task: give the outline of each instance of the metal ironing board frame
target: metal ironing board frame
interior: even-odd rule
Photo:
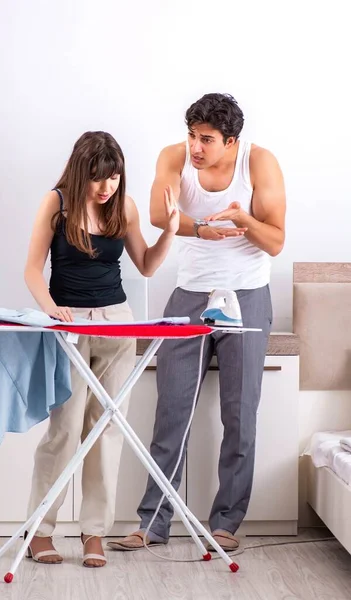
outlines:
[[[31,327],[6,323],[0,325],[0,332],[52,332],[60,345],[103,407],[104,412],[89,434],[36,510],[29,518],[0,549],[1,558],[27,530],[27,535],[4,579],[6,583],[11,583],[18,568],[43,518],[105,428],[111,420],[119,427],[125,439],[159,487],[178,515],[197,547],[204,561],[209,561],[211,557],[198,534],[202,534],[224,561],[232,572],[236,572],[239,568],[189,509],[158,466],[132,428],[119,410],[119,406],[130,392],[150,362],[165,339],[184,337],[203,337],[211,334],[216,329],[203,325],[114,325],[94,325],[93,321],[90,326],[70,326],[66,324],[52,327]],[[80,354],[74,344],[67,340],[69,333],[81,335],[99,335],[103,337],[130,337],[152,339],[150,344],[115,398],[111,398]],[[243,333],[240,329],[236,331],[229,329],[230,333]]]

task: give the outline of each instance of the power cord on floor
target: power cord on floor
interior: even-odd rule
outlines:
[[[261,548],[289,545],[297,544],[316,543],[328,541],[337,541],[334,535],[326,538],[321,538],[302,540],[294,540],[270,543],[256,544],[242,548],[238,548],[237,550],[231,552],[227,552],[229,557],[235,557],[242,554],[246,551]],[[152,550],[149,546],[145,546],[149,552],[158,558],[164,560],[172,562],[189,563],[198,562],[202,562],[203,558],[189,559],[179,559],[167,557],[158,554]],[[222,558],[219,556],[212,556],[212,560],[216,560]]]

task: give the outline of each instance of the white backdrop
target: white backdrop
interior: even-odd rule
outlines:
[[[0,306],[18,307],[33,304],[23,282],[23,269],[32,222],[42,197],[58,178],[75,140],[86,130],[105,129],[117,138],[126,155],[129,193],[134,197],[140,210],[144,234],[151,243],[158,232],[149,224],[148,212],[149,194],[157,155],[163,146],[185,139],[184,113],[189,104],[208,91],[231,92],[237,99],[247,118],[243,136],[275,152],[285,175],[288,199],[286,248],[273,262],[272,291],[275,313],[274,330],[291,329],[291,281],[293,261],[349,261],[349,232],[351,95],[348,82],[350,47],[346,0],[326,1],[236,0],[159,0],[119,2],[112,0],[2,0],[0,7],[0,196],[1,209],[0,270],[1,277]],[[150,317],[159,315],[174,284],[176,257],[175,248],[164,265],[148,286],[127,260],[123,261],[125,283],[136,316],[147,315],[147,293]]]

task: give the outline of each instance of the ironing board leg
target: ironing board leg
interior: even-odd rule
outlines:
[[[10,583],[13,579],[15,573],[33,537],[44,517],[54,502],[71,478],[74,473],[98,438],[103,432],[113,415],[111,409],[106,409],[102,416],[88,435],[74,456],[54,484],[38,507],[25,523],[17,531],[0,550],[0,556],[4,554],[26,530],[28,534],[16,556],[11,566],[10,570],[4,577],[5,582]]]
[[[85,362],[76,348],[66,342],[62,335],[59,341],[97,398],[104,407],[109,407],[114,411],[113,420],[120,428],[126,440],[132,448],[180,517],[205,560],[209,560],[210,556],[191,524],[190,520],[218,553],[232,571],[236,572],[239,568],[223,550],[213,537],[191,512],[152,457],[127,421],[120,412],[118,408],[136,380],[142,373],[163,340],[155,339],[150,345],[150,354],[145,353],[136,368],[137,370],[139,366],[138,376],[133,377],[133,373],[126,381],[123,387],[114,400],[110,398],[106,391]]]
[[[102,433],[106,426],[113,416],[111,408],[106,408],[106,410],[77,451],[75,455],[64,470],[41,503],[31,516],[0,549],[0,557],[5,554],[22,535],[28,530],[28,534],[16,556],[10,568],[10,571],[4,577],[5,582],[11,583],[15,573],[29,545],[45,515],[61,492],[65,487],[76,470],[97,439]],[[163,340],[157,338],[149,347],[136,367],[126,381],[119,394],[121,403],[142,373],[147,365],[153,357]],[[94,376],[76,348],[66,342],[65,338],[65,334],[55,333],[56,338],[85,380],[89,383],[90,378],[85,375],[91,375],[94,382]],[[115,406],[107,394],[110,401],[110,405],[115,411]],[[86,368],[83,373],[81,366],[82,362]]]
[[[35,533],[41,522],[43,517],[41,516],[34,520],[34,522],[32,518],[32,525],[31,525],[26,538],[23,542],[20,549],[17,554],[10,568],[10,570],[4,577],[4,581],[7,583],[11,583],[14,577],[14,575],[27,550],[27,549],[31,542],[35,534]]]
[[[91,389],[104,408],[109,406],[114,413],[112,419],[120,428],[124,436],[145,467],[155,479],[157,483],[174,507],[175,511],[180,517],[199,550],[202,556],[205,560],[209,560],[211,556],[206,550],[202,542],[181,508],[178,505],[178,494],[174,499],[174,494],[175,490],[159,468],[158,469],[162,475],[162,479],[155,473],[153,466],[151,457],[136,435],[137,443],[131,439],[125,431],[118,418],[121,414],[118,408],[129,393],[136,381],[141,375],[163,341],[162,339],[155,339],[151,344],[131,374],[122,387],[116,398],[112,400],[86,363],[77,349],[67,342],[61,334],[56,334],[59,342]],[[138,443],[141,447],[141,451],[138,453]],[[166,481],[167,490],[162,481]]]
[[[181,519],[202,555],[204,560],[209,560],[211,556],[206,550],[190,521],[192,521],[197,528],[217,551],[233,572],[237,571],[238,567],[222,549],[187,507],[151,456],[128,423],[121,414],[118,408],[141,375],[161,344],[164,339],[158,338],[153,341],[123,386],[116,398],[113,401],[82,358],[76,347],[66,341],[64,334],[55,332],[56,338],[91,389],[105,409],[105,411],[70,462],[52,487],[40,505],[28,520],[0,550],[0,556],[4,554],[28,528],[28,535],[21,548],[17,554],[9,572],[5,575],[5,582],[10,583],[36,531],[45,515],[93,445],[111,419],[118,425],[127,441],[174,508]]]
[[[132,428],[122,414],[118,412],[113,417],[113,421],[120,426],[126,440],[134,451],[162,491],[167,499],[173,506],[196,543],[199,538],[194,531],[196,537],[190,532],[189,521],[193,523],[197,529],[207,540],[213,547],[234,573],[240,568],[232,560],[190,510],[186,505],[157,464],[148,452]],[[205,547],[201,543],[201,547],[197,544],[203,555],[204,560],[209,560]],[[184,515],[187,519],[185,522]],[[173,501],[176,500],[176,505]]]

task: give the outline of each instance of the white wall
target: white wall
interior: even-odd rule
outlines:
[[[148,223],[148,199],[157,155],[164,145],[182,140],[185,136],[184,111],[192,101],[209,91],[230,91],[238,100],[246,116],[245,136],[270,149],[276,154],[284,171],[288,195],[287,240],[284,252],[274,260],[272,283],[276,330],[291,330],[291,277],[293,261],[324,260],[349,261],[349,226],[346,214],[350,197],[349,168],[351,127],[348,79],[350,48],[346,0],[326,1],[224,0],[214,3],[210,0],[159,0],[119,2],[112,0],[2,0],[0,7],[0,194],[1,212],[0,261],[1,282],[0,305],[21,306],[32,302],[21,278],[31,226],[40,198],[55,183],[77,137],[86,130],[101,128],[110,131],[120,142],[126,155],[129,190],[138,204],[146,237],[151,242],[157,233]],[[160,315],[175,278],[175,250],[160,272],[149,284],[150,316]],[[137,274],[127,263],[124,276],[129,280]]]

